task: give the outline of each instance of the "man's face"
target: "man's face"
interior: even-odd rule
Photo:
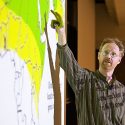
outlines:
[[[104,70],[111,71],[109,70],[114,70],[116,66],[120,63],[121,59],[121,55],[119,49],[119,47],[114,43],[106,43],[102,48],[100,52],[98,53],[99,67],[100,68]]]

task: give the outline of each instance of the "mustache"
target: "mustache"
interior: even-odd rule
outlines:
[[[106,58],[102,61],[105,62],[113,64],[112,63],[112,59]]]

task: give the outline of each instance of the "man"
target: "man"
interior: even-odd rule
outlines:
[[[77,113],[78,125],[125,125],[125,87],[123,84],[116,80],[115,76],[113,74],[114,71],[116,66],[120,63],[122,58],[124,55],[124,47],[121,41],[117,39],[109,38],[104,39],[100,47],[98,55],[99,64],[99,68],[97,71],[93,72],[87,69],[83,68],[79,66],[67,44],[66,39],[65,32],[62,24],[62,20],[60,16],[57,12],[52,11],[52,12],[55,16],[57,20],[58,24],[54,22],[53,20],[51,24],[52,28],[55,28],[58,34],[58,45],[57,43],[59,57],[60,59],[60,65],[64,70],[69,83],[75,94],[76,104]]]

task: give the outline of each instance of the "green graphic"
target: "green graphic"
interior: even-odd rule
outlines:
[[[15,51],[22,60],[24,60],[28,68],[29,73],[31,78],[32,84],[34,86],[35,90],[35,94],[34,99],[36,107],[36,111],[38,112],[38,108],[39,94],[41,83],[43,69],[44,65],[45,45],[45,41],[41,41],[41,36],[44,32],[45,27],[46,25],[45,21],[48,22],[50,10],[50,0],[0,0],[0,49],[5,49]],[[61,0],[53,0],[53,5],[54,11],[58,11],[62,16],[63,14],[63,9]]]

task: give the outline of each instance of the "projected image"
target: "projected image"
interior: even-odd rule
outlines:
[[[48,45],[50,45],[51,54],[52,58],[53,66],[55,69],[57,35],[55,31],[50,27],[50,22],[53,17],[50,11],[52,9],[59,12],[64,18],[64,1],[58,0],[0,0],[0,100],[1,98],[0,105],[0,124],[5,125],[40,125],[42,124],[53,125],[54,123],[53,117],[54,113],[54,104],[53,83],[51,73],[50,61],[48,56]],[[64,76],[61,70],[58,75],[62,75],[62,80],[58,81],[63,81]],[[45,121],[44,117],[48,117],[49,121]],[[47,28],[47,33],[44,32]],[[63,93],[62,96],[63,99]]]

